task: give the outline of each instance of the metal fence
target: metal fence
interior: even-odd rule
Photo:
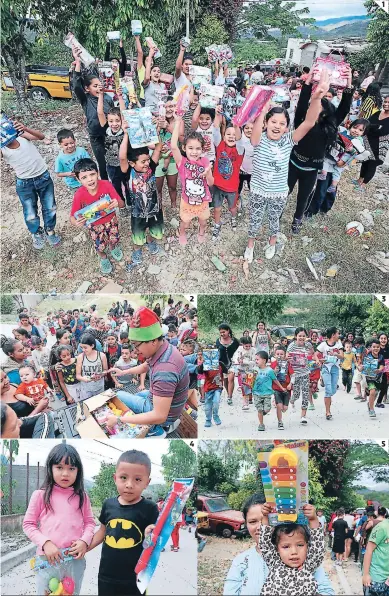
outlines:
[[[26,512],[32,492],[40,487],[42,483],[44,475],[44,466],[41,466],[39,462],[35,466],[30,465],[30,453],[26,454],[26,463],[21,465],[15,465],[12,461],[12,452],[11,450],[9,459],[6,463],[2,462],[1,469],[1,514],[5,515],[22,513]]]

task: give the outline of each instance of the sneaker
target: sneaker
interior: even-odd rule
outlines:
[[[219,239],[221,228],[221,224],[214,224],[213,230],[212,233],[212,240],[215,241]]]
[[[315,405],[313,404],[309,404],[308,410],[315,410]]]
[[[376,414],[374,409],[372,409],[370,410],[369,408],[369,417],[374,418],[376,417]]]
[[[284,425],[282,421],[279,421],[278,424],[278,430],[284,430]]]
[[[213,419],[216,425],[221,425],[222,422],[219,416],[214,414],[213,417]]]
[[[354,397],[354,400],[361,400],[363,399],[362,396],[363,395],[358,395]]]
[[[54,232],[52,233],[47,233],[46,238],[49,245],[53,247],[57,246],[61,241],[61,237],[57,234]]]
[[[39,250],[44,248],[46,240],[46,235],[42,232],[38,232],[34,234],[32,234],[33,246],[34,248]]]
[[[151,255],[155,255],[155,254],[159,253],[160,249],[158,245],[155,241],[153,241],[151,242],[146,244],[147,247]]]
[[[263,424],[259,424],[258,427],[258,429],[256,430],[261,431],[265,431],[265,425]]]
[[[332,194],[336,193],[337,187],[336,187],[332,185],[330,185],[327,190],[327,192]]]
[[[234,232],[237,228],[237,221],[236,217],[232,217],[231,220],[231,226]]]
[[[276,250],[276,245],[268,245],[265,250],[265,258],[270,260],[271,259],[274,257]]]
[[[314,400],[318,399],[319,396],[317,392],[316,392],[314,393],[313,393],[312,397],[314,398],[312,399],[316,399]]]
[[[254,247],[246,247],[244,255],[244,259],[248,261],[248,263],[252,263],[253,259],[253,255]]]
[[[114,259],[117,261],[121,261],[123,258],[123,252],[119,245],[116,245],[114,249],[110,251],[110,253],[113,259]]]
[[[327,414],[326,416],[326,420],[332,420],[333,416],[332,418],[332,414]]]
[[[301,219],[294,219],[292,223],[291,230],[293,232],[291,233],[296,235],[300,233],[303,224],[303,220]]]
[[[228,398],[227,400],[227,404],[229,405],[233,405],[233,401],[232,398]]]
[[[376,404],[376,408],[385,408],[385,405],[382,403],[378,404]]]
[[[301,417],[300,424],[306,425],[308,422],[306,417]]]
[[[100,259],[100,270],[103,275],[106,275],[111,273],[113,269],[112,265],[108,258],[103,258],[105,259]]]
[[[142,249],[136,249],[138,250],[134,250],[132,254],[132,263],[136,265],[140,264],[142,261]]]
[[[150,428],[150,429],[146,436],[146,438],[157,438],[161,439],[166,437],[166,432],[161,425],[155,425]]]
[[[247,411],[249,410],[249,406],[247,405],[243,405],[242,408],[243,411]]]
[[[204,426],[206,428],[208,428],[212,426],[212,422],[210,420],[206,420]]]

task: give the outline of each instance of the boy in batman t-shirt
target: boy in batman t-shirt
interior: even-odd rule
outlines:
[[[135,568],[143,549],[142,543],[146,535],[150,533],[159,515],[157,504],[144,498],[142,493],[150,483],[151,462],[148,456],[143,451],[132,450],[123,453],[118,460],[114,477],[119,496],[105,500],[99,517],[101,526],[94,536],[88,552],[103,542],[98,578],[98,596],[131,596],[140,594],[136,580]]]

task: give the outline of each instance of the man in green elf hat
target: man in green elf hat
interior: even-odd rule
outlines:
[[[148,308],[142,307],[135,312],[129,327],[129,338],[135,350],[145,358],[145,362],[131,369],[131,374],[138,374],[149,373],[150,385],[150,390],[145,390],[133,395],[125,391],[118,391],[118,398],[135,414],[118,417],[112,415],[107,418],[107,425],[113,427],[119,420],[133,424],[151,425],[148,437],[165,437],[169,428],[178,426],[180,417],[188,398],[189,378],[189,373],[187,365],[183,357],[177,349],[164,339],[161,324],[156,314]],[[124,374],[129,374],[129,370],[114,368],[110,370],[119,377]]]

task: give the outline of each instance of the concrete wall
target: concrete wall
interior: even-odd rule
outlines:
[[[25,512],[26,508],[26,504],[29,500],[33,491],[40,487],[44,478],[44,466],[39,466],[39,484],[38,481],[38,466],[29,466],[29,476],[28,499],[27,498],[27,465],[12,465],[12,479],[14,483],[14,487],[12,493],[12,500],[13,512],[15,508],[19,508]],[[3,479],[3,486],[9,486],[9,466],[5,472]],[[3,501],[3,505],[7,504],[7,499],[5,499],[5,504]]]
[[[1,528],[2,532],[13,532],[22,530],[22,526],[24,514],[16,514],[12,515],[1,515]]]

